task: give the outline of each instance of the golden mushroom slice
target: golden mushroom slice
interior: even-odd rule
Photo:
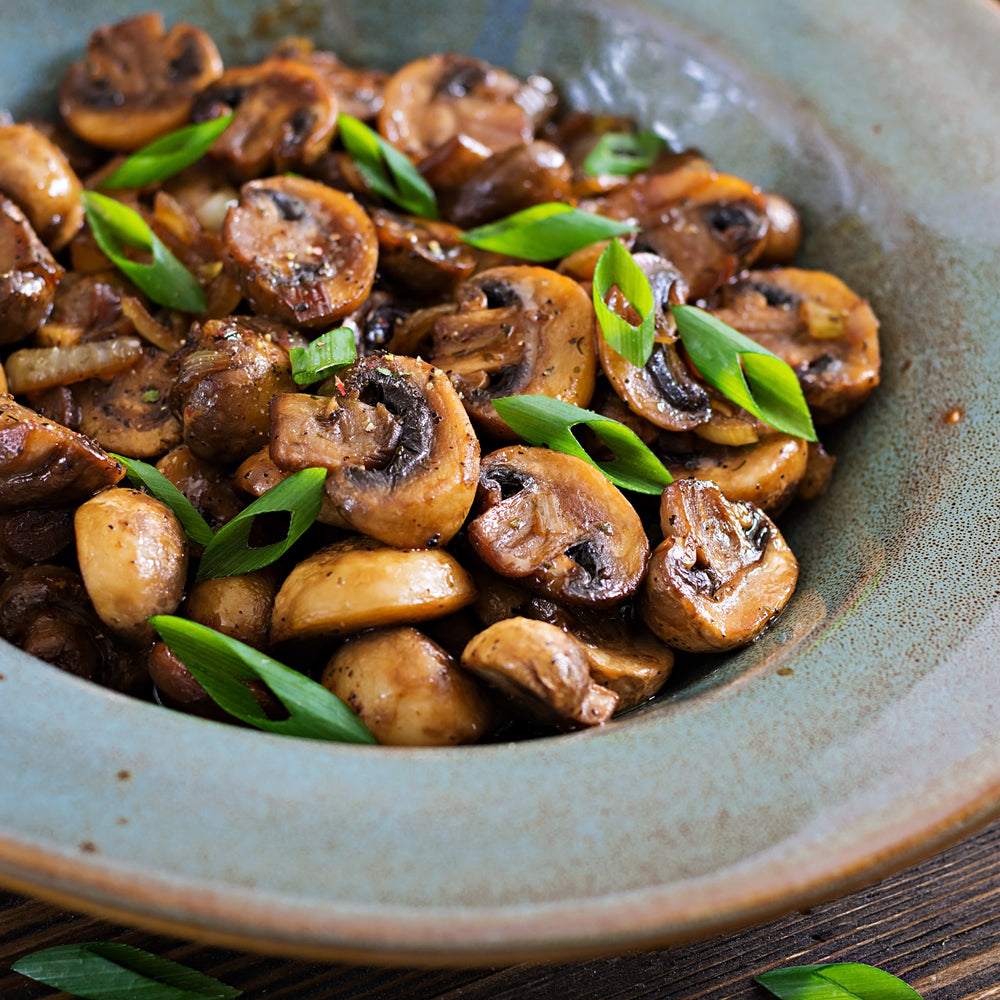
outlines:
[[[75,134],[96,146],[126,152],[135,150],[188,123],[195,95],[222,74],[223,64],[214,42],[205,31],[187,24],[176,24],[167,31],[160,13],[146,13],[98,28],[89,38],[85,58],[71,65],[62,79],[59,94],[60,113]]]
[[[84,215],[80,197],[82,185],[63,152],[41,131],[29,124],[13,124],[0,127],[0,190],[11,198],[24,212],[38,236],[54,253],[63,249],[82,226]]]
[[[443,549],[397,550],[370,538],[353,537],[327,546],[297,565],[285,579],[275,600],[271,636],[273,642],[343,635],[374,627],[412,623],[443,617],[471,604],[477,596],[473,579],[457,560]]]
[[[695,652],[729,651],[753,641],[785,606],[794,589],[798,574],[798,563],[771,519],[751,503],[728,501],[715,484],[694,480],[679,480],[666,487],[662,496],[660,518],[665,539],[652,554],[638,604],[643,618],[652,631],[672,647]]]
[[[458,395],[443,373],[420,359],[391,355],[372,355],[342,371],[330,397],[293,393],[276,396],[271,405],[270,458],[285,473],[316,466],[328,469],[325,491],[342,524],[402,549],[447,544],[461,528],[475,499],[479,474],[479,444]]]
[[[492,570],[556,601],[577,606],[607,606],[617,604],[636,591],[642,579],[649,550],[648,541],[639,516],[622,494],[593,466],[579,458],[543,448],[512,445],[483,458],[476,515],[468,525],[468,538],[476,553]]]
[[[791,268],[751,271],[743,279],[720,291],[719,302],[711,308],[714,314],[786,361],[795,370],[816,423],[823,424],[836,420],[860,406],[880,381],[879,322],[868,303],[852,291],[842,280],[826,272]]]
[[[380,744],[403,746],[448,746],[474,744],[490,731],[496,714],[491,700],[477,680],[459,666],[454,656],[416,628],[401,626],[376,629],[346,639],[328,662],[319,681],[356,711]]]
[[[308,64],[294,60],[272,58],[255,65],[227,69],[219,78],[201,91],[192,108],[192,120],[199,122],[234,113],[233,121],[213,145],[209,154],[235,182],[243,182],[262,175],[302,169],[312,164],[326,151],[335,132],[338,112],[338,100],[320,74]]]
[[[610,718],[618,704],[618,695],[594,681],[591,676],[586,652],[577,640],[557,626],[545,622],[519,617],[498,621],[473,638],[463,650],[461,665],[501,692],[518,708],[532,719],[564,729],[602,724]]]
[[[430,360],[445,370],[459,392],[472,419],[481,430],[507,441],[516,437],[495,411],[494,398],[526,393],[547,395],[586,408],[593,394],[596,369],[594,338],[596,315],[591,300],[575,280],[547,268],[523,265],[493,267],[477,274],[457,288],[455,312],[438,315],[433,321]]]
[[[523,81],[512,74],[473,57],[454,54],[435,54],[414,61],[400,68],[385,84],[382,107],[378,116],[378,129],[386,139],[406,154],[419,160],[457,135],[465,135],[494,152],[531,141],[537,128],[551,113],[556,103],[551,82],[538,76]]]
[[[351,313],[365,301],[374,283],[378,256],[378,241],[372,220],[352,197],[318,182],[300,176],[290,175],[250,181],[241,188],[239,203],[228,210],[223,230],[224,246],[239,271],[240,285],[256,312],[299,326],[324,326]]]

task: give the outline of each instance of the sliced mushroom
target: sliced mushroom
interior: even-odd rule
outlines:
[[[24,212],[38,236],[54,253],[63,249],[82,226],[84,215],[80,196],[82,189],[81,183],[61,150],[40,131],[28,124],[11,124],[0,128],[0,190],[10,197]]]
[[[191,116],[196,123],[234,113],[234,119],[211,148],[210,155],[238,183],[263,175],[307,168],[325,152],[336,130],[338,103],[329,86],[318,72],[308,64],[294,60],[272,58],[255,65],[227,69],[217,80],[201,90],[192,107]]]
[[[288,472],[316,466],[328,469],[325,492],[345,525],[399,548],[446,545],[462,526],[475,498],[479,472],[479,445],[458,395],[443,373],[420,359],[389,355],[375,355],[362,359],[339,375],[340,384],[329,397],[298,393],[275,396],[271,410],[270,455],[280,470]]]
[[[784,434],[773,434],[756,443],[743,446],[718,445],[683,436],[667,441],[660,439],[658,452],[674,479],[696,479],[714,482],[729,501],[751,502],[773,518],[783,512],[795,497],[807,468],[809,449],[807,441]]]
[[[131,152],[188,122],[195,95],[222,73],[223,63],[213,40],[202,29],[180,23],[167,30],[160,13],[146,13],[97,29],[89,38],[85,58],[73,64],[62,78],[59,94],[60,112],[74,133],[98,147]]]
[[[644,366],[640,369],[614,350],[603,335],[597,337],[598,352],[602,368],[615,391],[629,409],[658,427],[672,431],[688,430],[707,421],[711,414],[711,401],[704,385],[696,379],[682,357],[677,344],[676,327],[668,306],[685,301],[687,289],[683,278],[670,262],[655,254],[635,253],[634,260],[648,277],[654,297],[655,339],[652,353]],[[604,299],[612,311],[636,326],[642,320],[615,285]]]
[[[35,233],[24,214],[16,204],[6,197],[0,196],[0,345],[14,343],[34,332],[49,313],[54,302],[56,289],[64,271]]]
[[[155,614],[174,614],[181,602],[185,586],[188,557],[185,532],[170,508],[151,495],[129,488],[116,488],[97,494],[78,508],[74,519],[78,561],[87,591],[101,620],[118,634],[136,641],[150,640],[154,632],[146,619]]]
[[[549,269],[535,266],[516,265],[486,269],[459,287],[455,312],[434,319],[431,360],[445,370],[460,393],[473,420],[482,431],[510,441],[515,437],[496,412],[493,399],[523,393],[548,395],[585,408],[593,394],[596,365],[594,334],[596,320],[593,304],[576,281]]]
[[[50,508],[28,508],[0,513],[0,578],[14,570],[27,566],[54,562],[74,543],[73,520],[74,509],[70,507],[54,507]]]
[[[155,468],[176,486],[204,517],[211,527],[217,528],[231,520],[246,506],[227,471],[216,464],[197,457],[186,444],[180,444],[164,455],[156,464]]]
[[[277,595],[272,620],[272,642],[342,635],[375,627],[419,622],[443,617],[471,604],[477,596],[472,578],[453,556],[442,549],[398,550],[368,538],[354,537],[329,545],[297,565],[286,578]]]
[[[592,679],[585,649],[570,635],[558,627],[545,622],[516,617],[503,620],[487,628],[468,643],[461,657],[462,666],[496,688],[528,716],[538,721],[561,728],[598,725],[608,721],[617,706],[618,696]]]
[[[279,582],[270,568],[239,575],[199,581],[192,585],[181,607],[181,615],[260,650],[267,648],[272,613]]]
[[[801,218],[796,208],[785,197],[773,192],[766,192],[765,197],[768,226],[763,247],[755,262],[757,267],[765,267],[787,265],[793,261],[801,246],[803,235]]]
[[[715,484],[692,480],[679,480],[664,489],[660,514],[664,540],[652,554],[639,602],[642,616],[653,632],[671,646],[694,652],[729,651],[753,641],[788,602],[797,581],[798,564],[777,528],[767,515],[750,503],[728,501]]]
[[[494,452],[483,459],[476,515],[468,526],[468,538],[476,553],[491,569],[563,604],[591,606],[607,606],[619,603],[635,591],[642,580],[649,548],[640,517],[622,494],[593,466],[577,457],[545,449],[514,445]]]
[[[879,322],[867,302],[860,298],[838,278],[825,272],[786,268],[763,271],[752,271],[742,280],[723,290],[713,313],[786,361],[796,372],[815,421],[820,424],[830,423],[859,407],[880,380]]]
[[[8,396],[1,396],[0,404],[0,510],[14,510],[31,506],[55,506],[82,500],[120,481],[125,473],[123,466],[82,435],[39,415]]]
[[[494,152],[531,141],[537,128],[553,112],[555,101],[551,83],[540,76],[523,82],[512,74],[473,57],[451,54],[436,54],[409,63],[394,73],[385,85],[383,106],[378,116],[378,129],[386,139],[406,154],[419,160],[456,135],[467,135]]]
[[[237,267],[243,290],[256,312],[302,326],[325,326],[358,308],[370,292],[376,273],[378,246],[374,225],[361,207],[350,196],[307,178],[291,175],[253,181],[242,186],[239,203],[228,211],[223,233],[226,248]]]
[[[321,677],[321,683],[356,711],[380,744],[402,746],[450,746],[476,743],[489,732],[495,714],[490,699],[474,678],[459,667],[454,657],[424,634],[412,627],[377,629],[347,638],[329,661]]]
[[[289,335],[279,324],[251,317],[229,317],[223,320],[210,320],[192,327],[188,345],[176,357],[178,371],[170,396],[170,407],[181,421],[184,441],[197,457],[224,463],[240,461],[267,443],[269,430],[269,407],[271,398],[277,393],[292,391],[296,388],[288,355]]]
[[[797,497],[802,500],[808,501],[815,500],[824,493],[829,484],[837,458],[825,450],[824,446],[818,442],[809,442],[806,471],[799,485]]]

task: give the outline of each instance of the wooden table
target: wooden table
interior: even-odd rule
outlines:
[[[249,1000],[493,1000],[734,1000],[766,1000],[770,995],[752,981],[755,974],[783,966],[834,961],[857,961],[879,966],[907,981],[927,1000],[983,1000],[1000,995],[1000,820],[956,846],[870,888],[750,930],[666,950],[570,964],[470,970],[422,970],[360,967],[270,958],[186,942],[59,910],[40,902],[0,892],[0,1000],[33,1000],[54,995],[52,990],[9,971],[10,964],[26,953],[52,945],[107,939],[132,944],[207,972],[242,990]]]

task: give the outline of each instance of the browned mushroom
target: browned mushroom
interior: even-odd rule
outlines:
[[[456,135],[467,135],[493,152],[531,141],[537,128],[553,112],[555,101],[551,82],[537,76],[523,81],[510,73],[472,57],[452,54],[437,54],[408,63],[394,73],[385,85],[383,106],[378,116],[378,129],[386,139],[406,154],[419,160]]]
[[[327,546],[298,564],[285,579],[276,597],[271,630],[272,642],[349,634],[373,627],[420,622],[443,617],[471,604],[477,596],[472,578],[453,556],[442,549],[397,550],[372,539],[356,536]]]
[[[268,645],[271,617],[279,583],[273,570],[269,567],[244,574],[200,581],[192,585],[180,609],[181,615],[258,649],[265,649]]]
[[[325,492],[344,525],[397,547],[406,548],[447,544],[462,526],[475,498],[479,473],[479,445],[458,395],[443,373],[420,359],[389,355],[371,355],[342,372],[331,396],[313,396],[301,393],[276,395],[271,408],[270,456],[285,473],[312,467],[328,468]]]
[[[278,323],[251,317],[230,317],[223,320],[211,320],[193,326],[188,344],[177,356],[178,371],[170,396],[170,406],[181,422],[184,441],[197,457],[224,463],[241,461],[268,442],[270,400],[276,393],[294,391],[296,385],[292,377],[288,353],[289,335]]]
[[[427,636],[410,626],[375,629],[346,639],[322,672],[321,683],[355,710],[380,744],[402,746],[450,746],[476,743],[489,732],[495,714],[489,697],[471,675],[459,668],[455,658]]]
[[[671,646],[694,652],[728,651],[753,641],[785,606],[797,582],[798,564],[772,520],[751,503],[728,501],[714,484],[695,480],[679,480],[666,487],[662,496],[660,515],[664,540],[653,553],[640,595],[640,612],[652,631]]]
[[[156,469],[175,485],[204,517],[211,527],[216,528],[228,522],[246,506],[246,502],[239,494],[228,471],[216,464],[197,457],[186,444],[181,444],[166,453],[156,464]]]
[[[774,192],[766,192],[765,197],[768,226],[763,247],[755,262],[757,267],[788,265],[793,261],[801,246],[803,235],[801,218],[796,208],[784,197]]]
[[[879,322],[869,306],[838,278],[825,272],[786,268],[751,272],[742,280],[723,290],[713,313],[786,361],[796,371],[815,421],[823,425],[839,418],[860,406],[880,380]]]
[[[188,558],[186,537],[180,523],[168,506],[150,495],[127,487],[102,491],[77,508],[74,520],[78,561],[87,591],[101,620],[116,633],[134,641],[151,640],[154,632],[146,619],[155,614],[173,614],[180,604],[184,591]]]
[[[230,68],[198,94],[191,111],[192,120],[199,122],[234,113],[234,119],[211,148],[210,155],[236,182],[243,182],[262,175],[302,169],[315,162],[327,149],[336,129],[338,106],[336,98],[320,74],[308,64],[294,60],[272,58],[255,65]]]
[[[29,124],[12,124],[0,128],[0,190],[12,199],[24,212],[38,236],[54,253],[63,249],[82,225],[84,216],[80,194],[83,187],[62,151],[41,132]]]
[[[54,506],[82,500],[122,479],[125,471],[121,464],[83,436],[34,412],[18,403],[11,396],[0,396],[0,510],[14,510],[29,506]]]
[[[188,122],[195,95],[222,73],[223,63],[213,40],[201,29],[180,23],[167,30],[160,13],[146,13],[97,29],[89,38],[85,58],[73,64],[62,78],[58,101],[63,118],[77,135],[98,147],[125,151],[133,151]]]
[[[228,211],[223,232],[226,249],[237,267],[243,291],[258,313],[301,326],[325,326],[358,308],[370,292],[376,273],[378,242],[372,221],[352,197],[318,182],[299,176],[283,176],[249,182],[241,190],[239,203]]]
[[[592,680],[585,650],[577,640],[557,626],[540,621],[516,617],[503,620],[487,628],[468,643],[461,657],[462,666],[496,688],[530,718],[562,729],[602,724],[609,719],[617,706],[619,696]]]
[[[544,394],[585,408],[593,394],[596,365],[594,334],[596,319],[592,302],[575,280],[538,266],[514,265],[484,270],[457,288],[455,312],[434,318],[431,360],[447,372],[479,429],[509,441],[515,437],[496,412],[493,399],[523,393]]]
[[[60,555],[72,545],[74,540],[72,507],[53,507],[49,508],[28,508],[0,513],[0,578],[14,570],[28,566],[55,562]]]
[[[476,517],[468,524],[468,538],[477,554],[491,569],[559,602],[572,605],[605,606],[619,603],[635,591],[642,579],[648,554],[648,541],[639,516],[622,494],[593,466],[579,458],[541,448],[512,445],[483,458]]]
[[[51,310],[55,297],[55,291],[64,271],[38,237],[18,206],[8,198],[0,196],[0,344],[14,343],[34,332]]]

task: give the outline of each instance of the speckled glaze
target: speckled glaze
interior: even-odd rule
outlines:
[[[669,0],[646,4],[545,0],[364,0],[265,6],[230,1],[162,4],[170,20],[187,19],[213,30],[231,62],[259,53],[277,33],[310,33],[351,61],[393,65],[436,49],[466,50],[523,71],[547,72],[576,104],[625,110],[803,206],[808,230],[806,262],[832,268],[869,299],[883,320],[884,381],[862,412],[827,437],[840,462],[830,494],[787,521],[787,537],[802,561],[801,586],[782,620],[752,650],[678,675],[665,697],[638,714],[594,732],[513,745],[433,752],[319,745],[201,722],[98,690],[4,646],[0,656],[0,882],[72,905],[183,934],[282,953],[406,963],[489,963],[645,948],[742,925],[846,891],[935,849],[1000,811],[1000,542],[997,525],[1000,401],[1000,8],[990,0],[843,0],[836,4],[764,0]],[[0,102],[20,110],[49,108],[59,73],[95,24],[143,8],[136,3],[34,1],[30,9],[1,0]]]

